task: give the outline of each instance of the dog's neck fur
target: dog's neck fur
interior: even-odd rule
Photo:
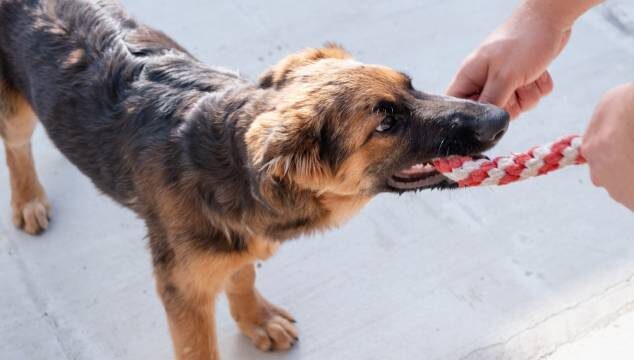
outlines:
[[[180,170],[187,180],[190,196],[195,196],[212,224],[225,227],[231,218],[236,227],[222,229],[224,233],[249,228],[253,234],[236,234],[240,236],[258,235],[276,241],[286,240],[330,226],[325,219],[329,212],[322,202],[325,196],[314,191],[300,188],[288,179],[275,178],[254,164],[247,150],[245,137],[250,125],[257,116],[274,108],[276,94],[275,90],[257,88],[253,86],[246,86],[204,96],[187,116],[186,126],[181,130],[176,144],[187,159],[188,167]],[[193,177],[196,181],[193,189],[190,181]]]

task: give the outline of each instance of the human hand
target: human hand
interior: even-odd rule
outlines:
[[[592,182],[597,186],[604,187],[609,193],[612,198],[634,211],[634,82],[616,88],[605,94],[596,109],[591,122],[586,132],[581,149],[582,154],[587,160],[590,167]]]
[[[447,91],[448,95],[490,103],[505,108],[513,118],[537,105],[540,99],[550,93],[553,88],[553,81],[547,70],[548,66],[561,52],[570,38],[572,22],[555,17],[545,16],[529,6],[519,8],[506,22],[489,36],[475,52],[468,56]]]

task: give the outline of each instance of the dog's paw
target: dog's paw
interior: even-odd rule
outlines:
[[[282,351],[287,350],[294,346],[298,340],[298,332],[294,324],[296,320],[286,311],[273,305],[262,299],[258,304],[257,309],[249,314],[242,314],[248,316],[243,316],[236,319],[239,327],[244,334],[252,341],[257,348],[263,351]]]
[[[36,235],[41,233],[47,229],[51,215],[51,207],[45,195],[21,204],[13,204],[13,224],[17,227],[32,235]]]

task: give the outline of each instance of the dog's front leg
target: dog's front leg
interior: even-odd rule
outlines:
[[[262,351],[281,350],[286,350],[290,348],[296,343],[298,334],[294,325],[295,321],[288,312],[268,302],[258,291],[255,287],[255,270],[253,264],[248,264],[235,273],[230,279],[226,288],[226,293],[229,301],[231,313],[241,330]]]
[[[219,360],[217,348],[215,325],[215,297],[221,288],[224,279],[215,279],[214,273],[209,273],[188,262],[187,264],[171,264],[165,267],[157,266],[155,273],[158,292],[164,305],[173,342],[175,357],[179,360]]]

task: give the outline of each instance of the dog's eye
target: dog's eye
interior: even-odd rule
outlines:
[[[376,128],[375,130],[380,133],[382,133],[386,132],[390,130],[394,127],[396,123],[396,119],[392,116],[388,114]]]

